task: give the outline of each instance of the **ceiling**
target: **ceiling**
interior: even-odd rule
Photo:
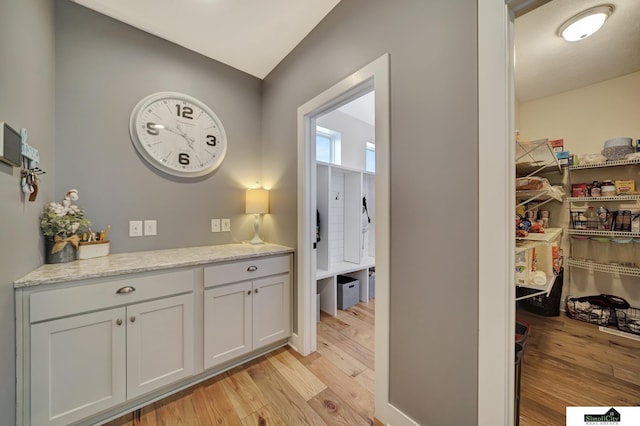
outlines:
[[[515,56],[515,90],[518,101],[523,102],[567,91],[635,72],[640,70],[640,0],[553,0],[516,19],[514,30]],[[614,12],[599,31],[590,37],[577,42],[568,42],[557,36],[557,30],[564,22],[579,12],[603,4],[610,4],[614,6]]]
[[[262,79],[333,9],[340,0],[180,0],[70,0]],[[640,0],[553,0],[517,18],[514,31],[515,47],[515,88],[518,101],[523,102],[581,87],[634,72],[640,70]],[[558,27],[569,18],[583,10],[604,3],[613,4],[615,11],[599,32],[580,42],[567,42],[556,35]]]
[[[79,4],[223,63],[261,79],[265,77],[341,0],[315,0],[309,1],[291,0],[85,0],[70,0]]]

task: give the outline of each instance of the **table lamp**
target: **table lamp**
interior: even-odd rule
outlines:
[[[247,214],[254,214],[255,218],[254,227],[254,238],[248,243],[253,244],[263,244],[264,242],[259,235],[259,215],[269,213],[269,192],[265,189],[248,189],[246,192],[246,208],[245,210]]]

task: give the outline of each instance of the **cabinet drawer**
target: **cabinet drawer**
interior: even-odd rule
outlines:
[[[128,278],[122,278],[100,283],[36,292],[30,295],[30,322],[34,322],[127,304],[193,291],[196,279],[195,270],[171,272]]]
[[[271,275],[289,272],[290,268],[290,255],[279,256],[264,258],[259,258],[243,261],[218,264],[204,268],[204,286],[207,287],[254,279]]]

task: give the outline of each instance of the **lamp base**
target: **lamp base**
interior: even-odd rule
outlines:
[[[257,235],[255,235],[252,240],[248,241],[249,244],[257,245],[260,244],[264,244],[265,242]]]
[[[253,244],[255,245],[260,244],[264,244],[264,241],[260,238],[259,233],[259,214],[255,214],[254,229],[254,234],[253,239],[248,242],[249,244]]]

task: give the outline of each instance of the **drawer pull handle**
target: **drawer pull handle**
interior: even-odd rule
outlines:
[[[121,288],[116,291],[116,294],[127,294],[132,292],[136,290],[134,287],[130,286],[126,286]]]
[[[116,324],[119,326],[121,326],[123,322],[121,318],[119,318],[116,320]]]
[[[247,269],[248,272],[252,272],[258,270],[258,267],[253,265],[251,267],[250,265]]]
[[[134,323],[136,321],[136,317],[135,316],[131,316],[130,319],[131,323]]]

